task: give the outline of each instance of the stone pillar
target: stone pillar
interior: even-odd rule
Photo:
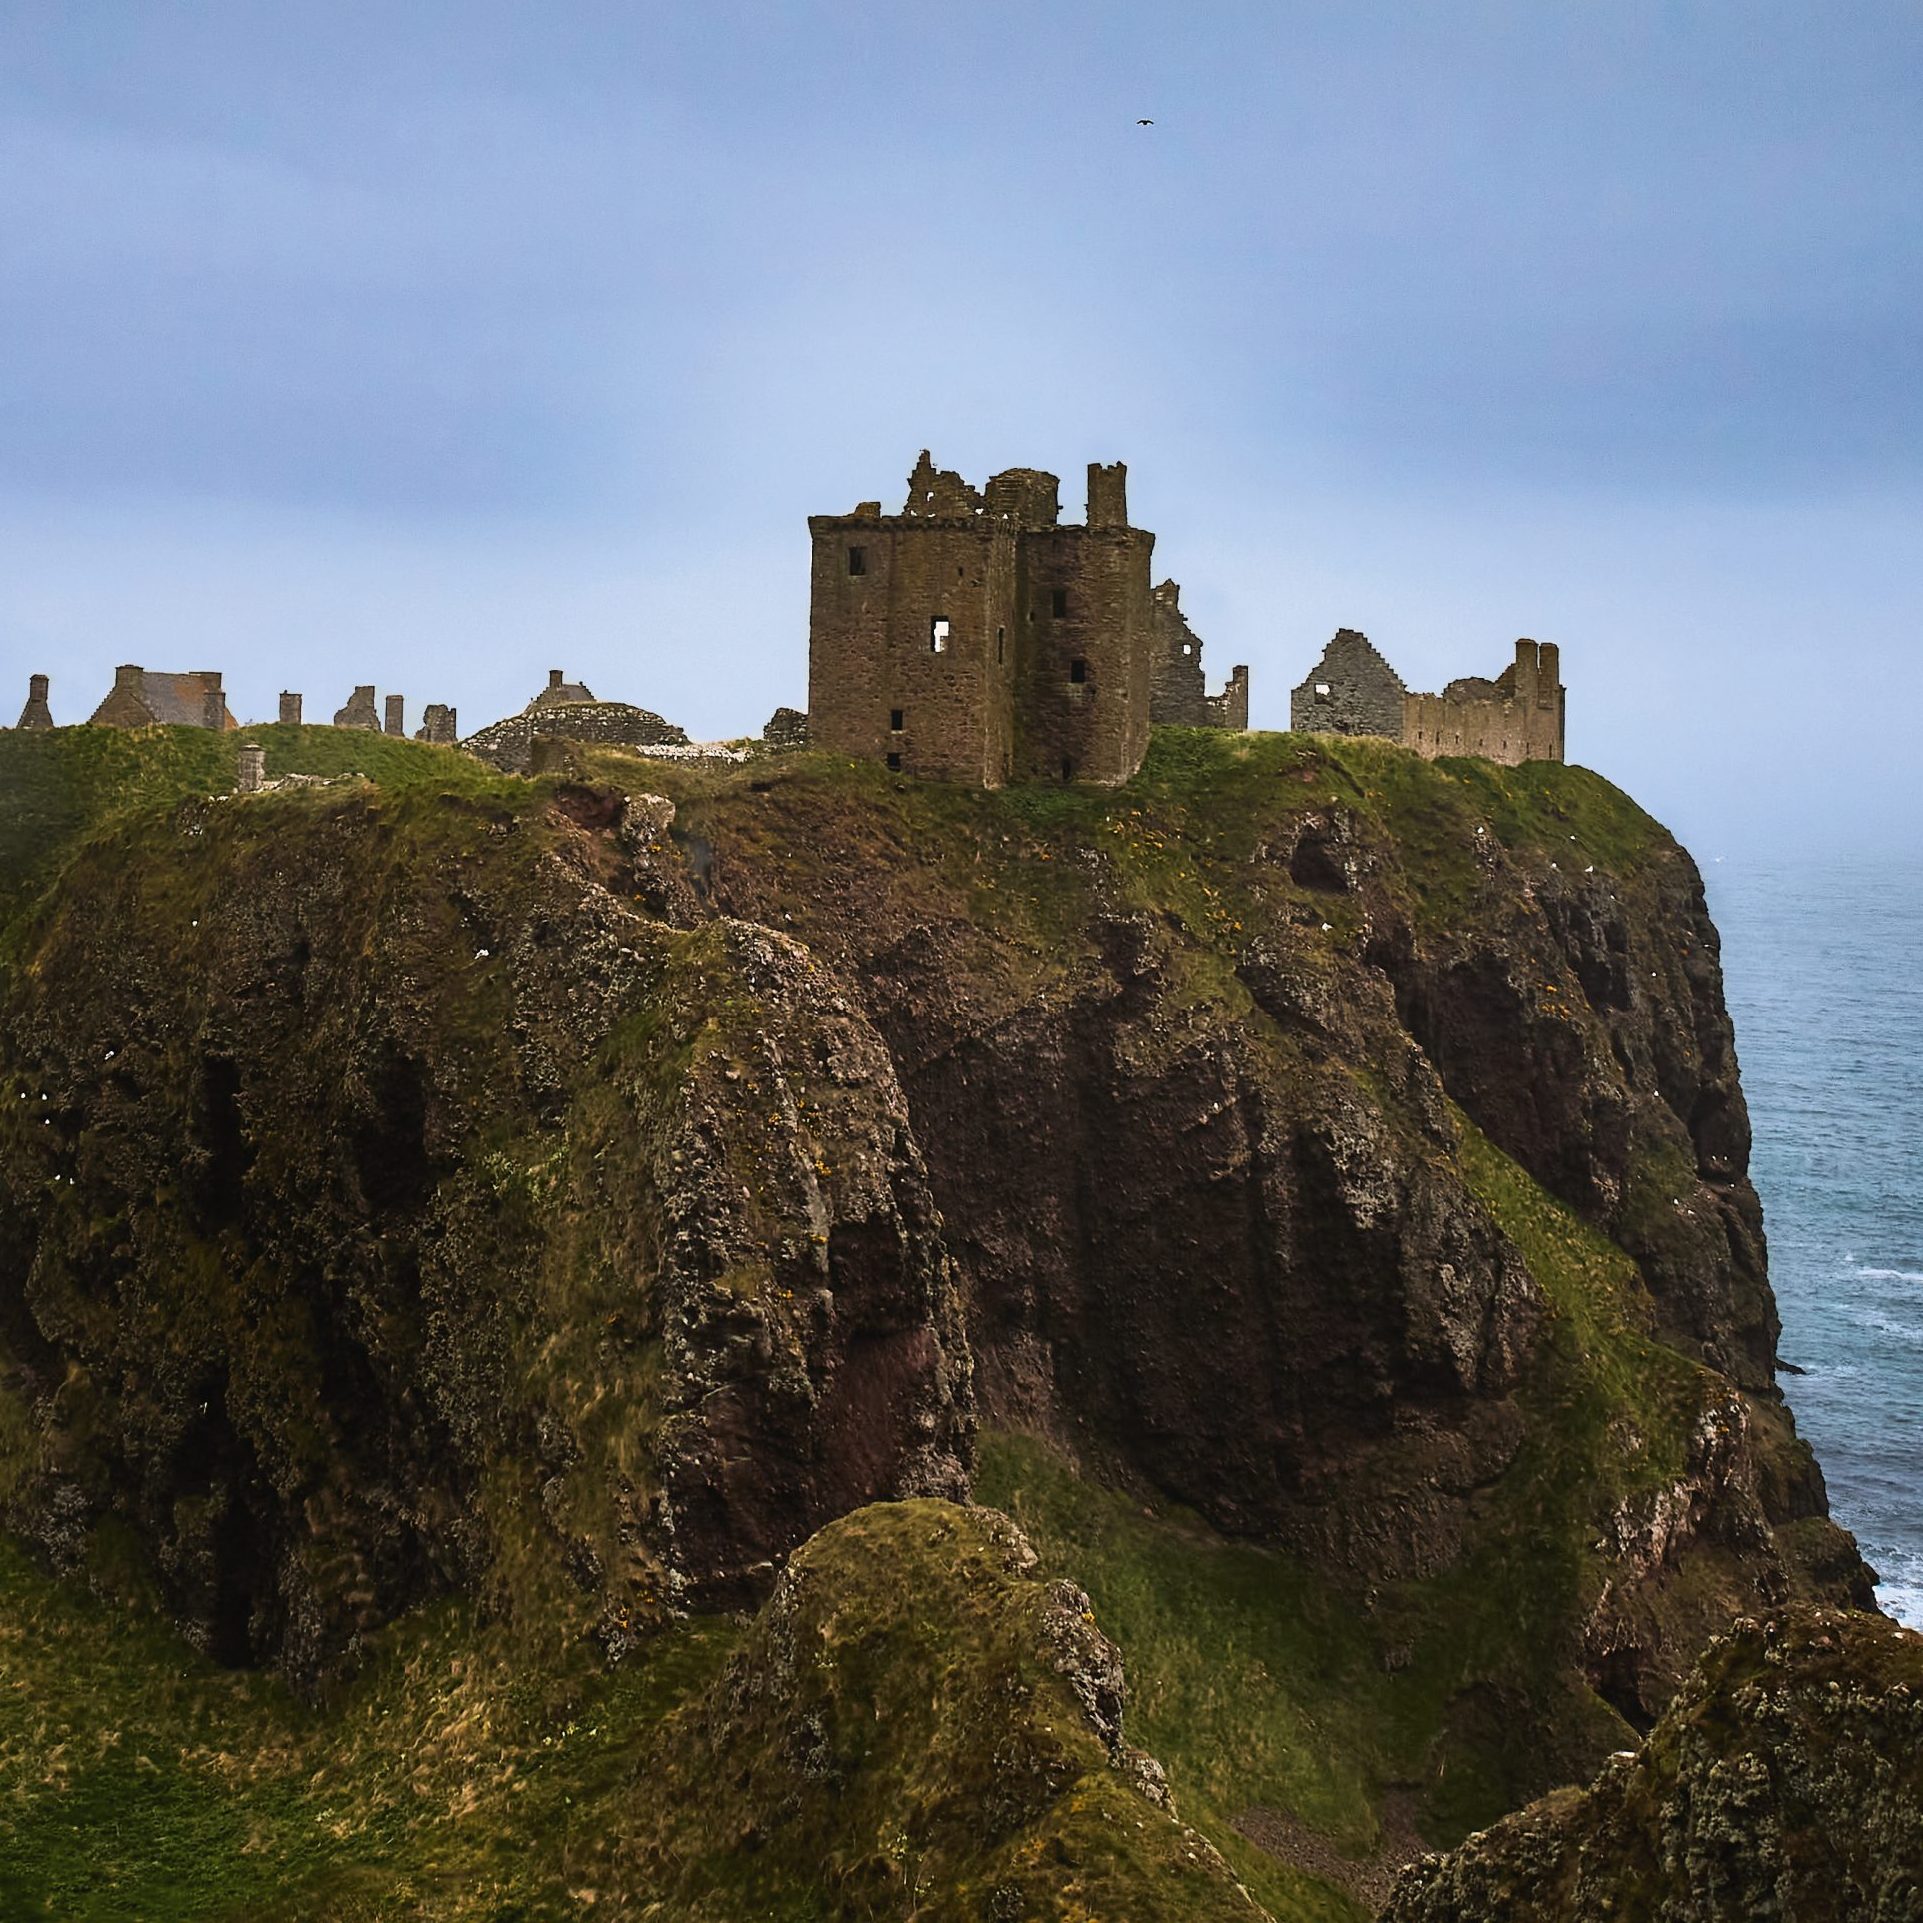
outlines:
[[[227,709],[221,686],[221,675],[214,671],[202,671],[200,675],[203,691],[202,726],[214,731],[224,730],[227,719]]]
[[[298,692],[282,691],[279,697],[279,721],[281,725],[300,726],[302,722],[302,695]]]
[[[552,667],[549,671],[548,687],[549,691],[559,690],[564,684],[565,680],[564,670]]]
[[[49,677],[45,674],[32,674],[30,678],[29,695],[17,725],[22,730],[40,731],[51,730],[54,725],[48,701]]]
[[[404,736],[404,696],[390,693],[385,699],[385,734],[397,737]]]
[[[265,753],[261,745],[247,744],[239,747],[236,792],[243,794],[254,794],[261,791],[265,783]]]

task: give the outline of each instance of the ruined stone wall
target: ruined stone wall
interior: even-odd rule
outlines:
[[[381,720],[375,705],[375,686],[369,684],[355,687],[347,704],[333,715],[333,725],[337,727],[363,729],[377,732],[381,731]]]
[[[1152,589],[1153,654],[1150,699],[1150,720],[1157,725],[1201,726],[1246,730],[1248,723],[1248,667],[1236,665],[1219,695],[1207,694],[1200,639],[1179,607],[1180,584],[1168,579]]]
[[[1217,695],[1204,697],[1203,725],[1246,732],[1249,725],[1249,670],[1245,664],[1238,664],[1233,670],[1222,692]]]
[[[1507,765],[1565,758],[1565,692],[1559,680],[1559,648],[1519,639],[1514,663],[1494,683],[1456,682],[1439,695],[1405,694],[1401,743],[1428,758],[1452,755],[1478,756]]]
[[[1331,640],[1314,670],[1291,692],[1291,724],[1292,731],[1384,736],[1394,741],[1403,738],[1405,686],[1394,670],[1361,632],[1342,628]]]

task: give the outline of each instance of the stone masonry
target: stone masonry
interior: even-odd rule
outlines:
[[[1383,736],[1426,757],[1472,754],[1505,764],[1565,759],[1565,693],[1559,680],[1559,650],[1555,645],[1518,640],[1513,663],[1497,678],[1465,677],[1450,682],[1440,695],[1411,693],[1381,654],[1357,630],[1339,630],[1306,680],[1292,691],[1291,724],[1296,731]]]
[[[1291,727],[1293,731],[1383,736],[1396,741],[1402,737],[1404,685],[1398,674],[1360,631],[1339,629],[1306,680],[1291,691]]]
[[[48,675],[36,673],[29,677],[29,694],[16,727],[22,730],[39,731],[50,730],[54,727],[48,697],[50,683]]]
[[[1566,694],[1559,677],[1559,648],[1554,644],[1518,639],[1514,660],[1495,681],[1470,676],[1450,682],[1440,695],[1405,695],[1402,744],[1427,758],[1471,754],[1511,766],[1532,760],[1564,761]]]
[[[342,728],[353,728],[379,732],[383,723],[375,703],[376,690],[373,684],[355,687],[347,704],[333,715],[333,725]]]
[[[584,684],[569,682],[561,669],[551,669],[547,686],[532,697],[523,710],[478,731],[461,744],[467,751],[508,773],[527,773],[532,761],[534,741],[537,735],[607,746],[638,748],[689,745],[685,731],[652,712],[625,703],[597,700]]]
[[[238,724],[227,710],[220,671],[159,672],[128,664],[116,668],[114,688],[90,716],[90,725],[136,728],[157,725],[201,727],[219,731],[236,729]]]
[[[300,726],[302,721],[302,695],[297,692],[283,691],[279,697],[278,718],[281,725]]]
[[[455,745],[458,740],[457,711],[453,706],[441,703],[427,703],[423,711],[423,727],[417,732],[416,739],[435,745]]]
[[[1151,685],[1150,717],[1153,724],[1214,727],[1243,731],[1248,727],[1249,672],[1246,665],[1236,665],[1220,695],[1208,696],[1201,660],[1202,644],[1179,606],[1180,585],[1170,579],[1152,589],[1152,608],[1156,645]]]
[[[1038,470],[1008,469],[978,491],[951,471],[937,470],[925,450],[911,475],[904,511],[884,517],[877,502],[862,503],[851,514],[812,516],[809,731],[815,745],[915,773],[995,788],[1014,778],[1123,782],[1137,770],[1147,748],[1154,641],[1149,566],[1154,536],[1127,523],[1124,465],[1089,465],[1086,522],[1060,524],[1057,476]]]

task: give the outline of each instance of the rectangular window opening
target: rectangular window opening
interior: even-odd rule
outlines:
[[[850,546],[847,551],[847,571],[850,576],[862,576],[866,573],[865,550],[862,546]]]
[[[1005,659],[1005,627],[998,626],[996,634],[996,659],[999,664]]]
[[[936,616],[931,619],[930,634],[930,643],[931,651],[938,654],[946,652],[951,632],[951,624],[949,618],[942,616]]]
[[[887,754],[886,763],[889,770],[899,772],[902,768],[902,757],[900,753],[891,751]]]
[[[901,732],[904,727],[904,713],[902,709],[897,708],[890,711],[890,729],[894,732]]]
[[[1058,588],[1051,591],[1051,618],[1061,619],[1066,617],[1068,612],[1068,595],[1066,589]]]
[[[1087,664],[1085,659],[1077,658],[1070,662],[1069,679],[1072,684],[1084,684],[1087,680]]]

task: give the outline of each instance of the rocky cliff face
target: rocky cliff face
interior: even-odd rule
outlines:
[[[1714,1644],[1639,1752],[1615,1758],[1590,1790],[1562,1792],[1408,1872],[1384,1914],[1385,1923],[1574,1923],[1596,1917],[1632,1917],[1656,1923],[1743,1923],[1776,1916],[1806,1923],[1891,1923],[1923,1913],[1923,1638],[1879,1618],[1802,1608],[1766,1625],[1746,1620]]]
[[[1440,1831],[1579,1772],[1656,1715],[1707,1635],[1733,1614],[1797,1596],[1867,1600],[1866,1578],[1771,1384],[1774,1324],[1714,938],[1689,858],[1625,799],[1580,769],[1427,764],[1385,746],[1168,732],[1128,789],[961,792],[810,754],[717,772],[573,749],[529,782],[464,773],[138,811],[79,842],[53,891],[12,930],[0,1017],[0,1322],[15,1448],[5,1517],[69,1563],[130,1524],[182,1618],[215,1650],[319,1676],[412,1599],[467,1588],[543,1637],[593,1632],[615,1654],[668,1610],[759,1595],[810,1530],[873,1496],[964,1491],[975,1417],[1032,1433],[1088,1472],[1285,1555],[1354,1600],[1429,1747],[1414,1771]],[[1516,1768],[1466,1802],[1467,1757],[1502,1751]]]

